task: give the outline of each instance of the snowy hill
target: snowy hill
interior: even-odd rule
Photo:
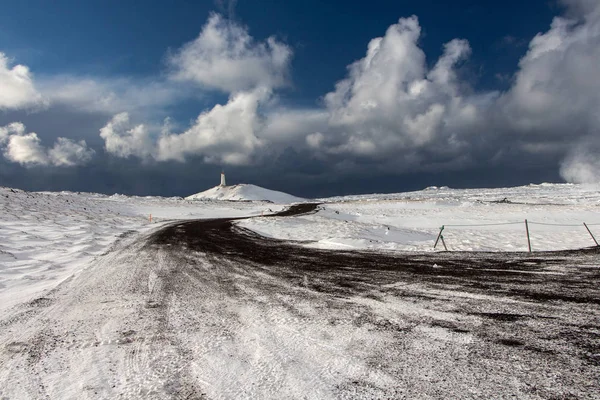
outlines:
[[[186,200],[218,200],[241,201],[266,201],[278,204],[287,204],[301,202],[305,200],[282,192],[267,189],[251,184],[239,184],[231,186],[217,186],[202,192],[186,197]]]

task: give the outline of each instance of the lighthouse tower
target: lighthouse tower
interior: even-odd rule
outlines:
[[[223,170],[221,173],[221,178],[220,185],[221,187],[225,187],[226,185],[225,174]]]

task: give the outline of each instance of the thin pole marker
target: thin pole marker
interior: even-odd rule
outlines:
[[[528,223],[527,219],[525,219],[525,224],[527,236],[529,252],[531,253],[532,251],[531,247],[530,236],[529,232]]]
[[[599,245],[597,241],[589,228],[585,222],[583,224],[587,230],[594,241],[596,245],[596,246],[600,246]]]
[[[434,251],[436,247],[438,243],[438,242],[442,236],[442,233],[444,229],[444,227],[443,225],[440,229],[440,231],[437,238],[436,239],[434,246]]]

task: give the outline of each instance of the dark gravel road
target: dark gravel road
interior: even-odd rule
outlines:
[[[586,303],[600,305],[600,268],[589,268],[599,265],[600,247],[569,251],[524,253],[518,252],[478,252],[394,253],[363,251],[338,251],[307,248],[292,242],[263,237],[249,230],[236,226],[235,221],[244,218],[226,218],[220,219],[190,221],[169,226],[155,233],[148,243],[158,245],[183,246],[187,249],[242,262],[251,262],[267,268],[271,273],[294,282],[306,276],[323,284],[313,285],[313,289],[341,295],[357,294],[371,289],[377,285],[383,285],[400,280],[450,285],[465,290],[542,301],[558,300],[576,303]],[[317,211],[318,204],[297,204],[279,213],[265,217],[290,217]],[[569,266],[569,274],[536,273],[549,268]]]
[[[349,323],[342,331],[344,336],[365,329],[373,334],[373,343],[365,343],[361,359],[397,383],[384,386],[350,379],[336,389],[337,397],[386,398],[422,397],[433,398],[593,398],[600,389],[600,282],[600,250],[596,248],[557,252],[517,253],[479,253],[461,252],[415,253],[323,250],[304,247],[300,243],[266,238],[236,225],[236,218],[192,221],[172,225],[157,232],[149,239],[148,246],[167,250],[181,268],[173,277],[179,283],[172,295],[186,287],[186,276],[219,284],[225,297],[251,304],[261,304],[264,310],[283,308],[299,318],[298,327],[327,318],[330,328]],[[301,204],[269,217],[289,217],[318,211],[318,204]],[[206,277],[206,264],[219,267],[219,272]],[[385,349],[379,343],[385,336]]]

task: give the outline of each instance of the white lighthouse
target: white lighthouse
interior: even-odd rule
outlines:
[[[225,188],[226,184],[225,174],[223,170],[221,173],[221,177],[220,186]]]

